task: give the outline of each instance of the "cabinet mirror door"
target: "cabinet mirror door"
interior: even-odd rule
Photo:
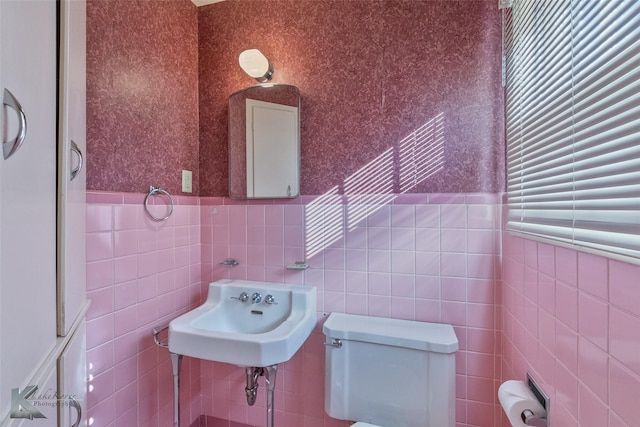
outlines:
[[[255,86],[232,94],[229,99],[229,196],[238,199],[269,198],[290,198],[299,196],[300,157],[299,122],[299,92],[296,87],[282,84]]]

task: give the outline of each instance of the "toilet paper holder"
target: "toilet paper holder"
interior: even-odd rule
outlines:
[[[542,427],[550,427],[549,421],[550,399],[542,390],[536,382],[527,371],[526,376],[528,386],[537,399],[546,411],[546,417],[541,417],[535,414],[530,410],[524,410],[521,415],[523,421],[527,426]]]
[[[540,417],[536,415],[530,410],[524,410],[521,415],[523,421],[527,426],[542,427],[548,427],[548,419],[545,417]]]

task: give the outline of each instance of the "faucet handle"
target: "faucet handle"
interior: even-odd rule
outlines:
[[[272,304],[277,305],[278,303],[276,302],[274,296],[270,294],[269,294],[265,296],[264,302],[267,304]]]
[[[229,297],[232,299],[236,299],[243,303],[247,301],[249,297],[247,293],[246,292],[242,292],[238,297]]]

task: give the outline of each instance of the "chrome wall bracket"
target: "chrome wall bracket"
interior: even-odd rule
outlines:
[[[285,267],[289,270],[305,270],[309,267],[309,263],[308,265],[307,261],[303,260],[304,261],[295,261],[295,262],[288,265]]]
[[[232,268],[230,267],[235,267],[239,265],[239,263],[236,259],[232,258],[229,258],[220,263],[220,265],[222,265]]]

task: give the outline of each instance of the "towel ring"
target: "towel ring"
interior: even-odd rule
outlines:
[[[150,186],[149,188],[149,192],[145,198],[144,203],[146,212],[151,219],[157,222],[164,221],[168,219],[172,215],[174,207],[174,202],[172,197],[167,191],[163,189],[158,187]],[[153,215],[149,209],[149,205],[148,204],[150,196],[158,195],[163,194],[168,198],[170,202],[170,206],[169,213],[164,217],[157,217]]]

